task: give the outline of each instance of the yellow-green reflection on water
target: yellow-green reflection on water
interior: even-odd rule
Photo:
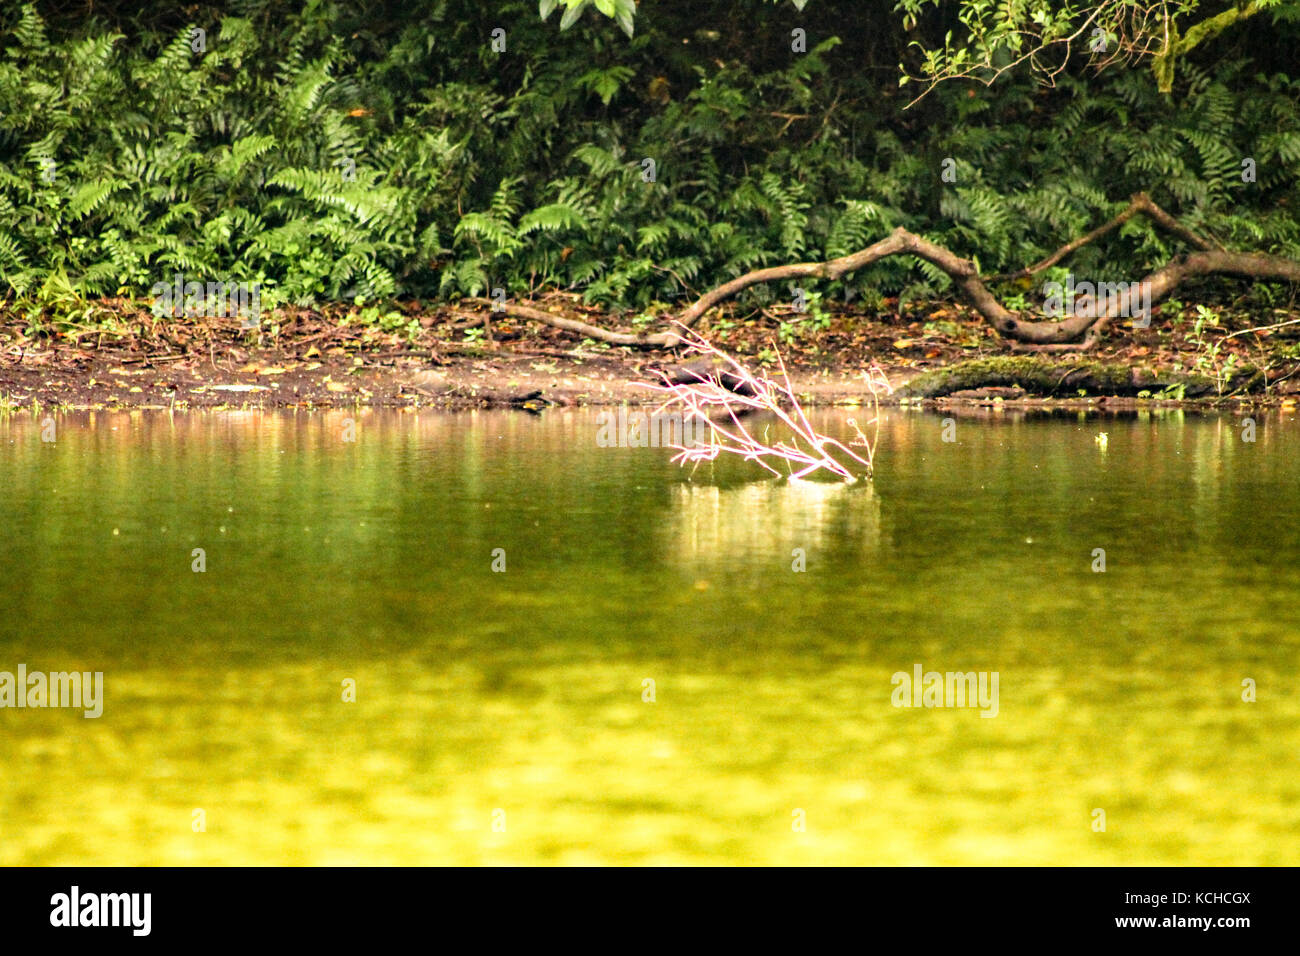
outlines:
[[[1263,416],[1253,445],[1232,418],[1168,416],[957,419],[955,444],[941,441],[941,418],[898,411],[884,420],[873,487],[748,482],[742,464],[682,473],[661,449],[599,449],[595,413],[552,411],[539,418],[518,414],[106,414],[61,417],[51,444],[32,415],[0,417],[0,670],[103,670],[106,701],[98,721],[67,710],[0,709],[0,864],[559,863],[1299,864],[1300,430],[1291,414]],[[926,670],[999,672],[999,711],[893,708],[891,674]],[[192,572],[192,548],[205,549],[207,572]],[[1092,573],[1094,548],[1106,550],[1106,573]],[[357,420],[357,442],[342,441],[344,419]],[[506,573],[491,572],[495,548],[505,549]],[[356,680],[357,702],[342,702],[344,680]],[[842,430],[844,415],[824,413],[822,427]],[[1244,679],[1256,682],[1258,701],[1242,701]],[[1093,810],[1106,810],[1106,832],[1093,832]],[[793,573],[794,549],[804,550],[807,572]]]

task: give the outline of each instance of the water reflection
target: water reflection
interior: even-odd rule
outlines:
[[[323,413],[54,413],[56,441],[42,442],[42,414],[0,414],[0,669],[104,672],[103,716],[92,721],[57,710],[0,710],[0,825],[0,864],[705,862],[868,863],[1295,864],[1300,698],[1288,692],[1300,662],[1300,431],[1293,412],[1258,412],[1257,441],[1244,442],[1238,416],[958,414],[952,443],[942,440],[945,413],[884,412],[873,485],[755,480],[743,461],[681,470],[664,448],[601,448],[594,412],[436,414],[335,410]],[[919,662],[937,671],[999,672],[999,713],[893,708],[891,676]],[[817,411],[816,428],[844,436],[846,413]],[[1107,808],[1111,833],[1090,828],[1093,808]],[[206,548],[206,572],[192,571],[192,548]],[[1096,547],[1108,554],[1105,574],[1089,570]],[[207,811],[207,832],[191,829],[194,808]],[[806,810],[807,830],[791,831],[793,809]],[[1242,700],[1243,679],[1260,689],[1256,702]]]
[[[662,528],[666,552],[691,565],[716,564],[767,554],[776,542],[788,542],[807,551],[823,551],[835,542],[853,541],[861,551],[878,554],[881,544],[880,500],[874,488],[865,482],[850,486],[843,483],[806,480],[764,480],[729,487],[697,482],[675,484]]]

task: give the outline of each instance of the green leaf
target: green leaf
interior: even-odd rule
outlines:
[[[634,37],[634,22],[636,10],[635,0],[616,0],[616,11],[614,15],[617,23],[629,38]]]
[[[560,27],[562,31],[568,30],[578,20],[589,4],[589,0],[582,0],[579,2],[567,7],[560,23]]]
[[[539,5],[540,16],[543,21],[546,20],[558,4],[560,0],[540,0]]]
[[[569,228],[583,228],[587,225],[580,213],[572,207],[564,203],[553,203],[539,208],[525,215],[520,221],[517,233],[521,236],[537,231],[557,231]]]
[[[67,207],[70,215],[78,219],[82,218],[102,203],[119,185],[111,181],[93,181],[82,184],[70,200]]]
[[[616,5],[614,0],[594,0],[596,6],[599,11],[605,15],[612,18],[615,14]]]

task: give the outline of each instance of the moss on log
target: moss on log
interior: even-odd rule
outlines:
[[[1201,375],[1169,372],[1156,373],[1149,369],[1091,361],[1058,362],[1030,356],[1002,356],[973,360],[922,373],[901,388],[898,394],[926,398],[941,397],[961,390],[1000,386],[1018,386],[1031,394],[1043,396],[1077,395],[1081,389],[1090,395],[1134,396],[1143,391],[1155,393],[1172,386],[1183,385],[1185,397],[1192,398],[1215,394],[1218,390],[1213,380]],[[1262,377],[1256,369],[1242,368],[1224,386],[1224,391],[1255,390],[1262,386]]]

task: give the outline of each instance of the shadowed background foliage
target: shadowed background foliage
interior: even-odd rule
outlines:
[[[990,88],[946,83],[912,109],[898,80],[912,40],[934,45],[957,21],[932,10],[909,32],[891,5],[817,0],[802,10],[750,0],[660,0],[640,6],[634,39],[591,10],[567,33],[540,19],[536,2],[249,2],[221,4],[39,3],[12,7],[0,19],[0,274],[10,301],[122,293],[139,296],[173,275],[263,283],[263,304],[346,298],[473,296],[500,284],[514,296],[567,288],[607,307],[647,307],[764,265],[848,254],[901,224],[978,261],[986,273],[1019,267],[1102,221],[1137,190],[1231,246],[1300,256],[1296,177],[1300,164],[1300,79],[1292,78],[1297,25],[1250,20],[1181,64],[1172,96],[1161,96],[1144,66],[1064,73],[1052,90],[1015,75]],[[1101,246],[1081,250],[1071,265],[1081,274],[1130,275],[1167,260],[1178,247],[1136,220]],[[870,305],[884,295],[941,295],[949,280],[927,263],[895,257],[845,281]],[[1258,163],[1258,182],[1242,183],[1244,157]],[[791,51],[794,28],[807,31],[807,52]],[[956,183],[940,180],[944,158],[955,160]],[[491,48],[495,28],[506,30],[506,51]],[[843,297],[846,283],[824,283],[821,293]],[[785,289],[758,288],[752,297],[785,297]],[[644,181],[645,159],[655,160],[655,182]],[[190,28],[206,31],[199,52]]]

